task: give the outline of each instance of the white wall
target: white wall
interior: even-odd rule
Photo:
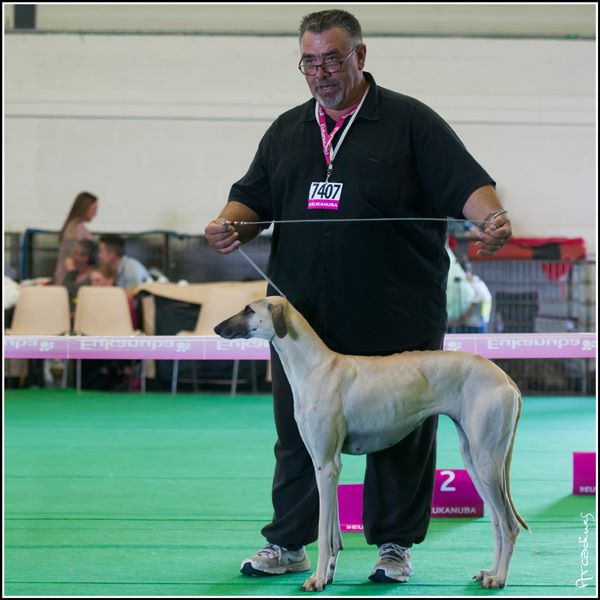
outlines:
[[[59,228],[76,193],[86,189],[100,196],[100,212],[91,225],[92,230],[136,231],[159,228],[197,234],[221,210],[232,182],[244,174],[263,132],[279,113],[308,99],[307,87],[297,69],[298,41],[293,37],[134,35],[42,35],[10,34],[4,38],[5,62],[5,231],[17,231],[28,227]],[[379,84],[416,97],[430,105],[447,120],[486,169],[496,178],[503,202],[510,211],[516,235],[584,237],[592,255],[596,245],[596,180],[595,41],[368,37],[367,67]]]

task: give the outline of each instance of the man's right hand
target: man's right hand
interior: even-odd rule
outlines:
[[[266,225],[252,225],[252,224],[235,227],[225,222],[229,221],[231,222],[242,221],[251,223],[261,220],[260,216],[254,211],[245,205],[234,200],[230,200],[225,207],[217,219],[210,222],[205,228],[205,236],[209,245],[218,252],[222,254],[228,254],[237,250],[242,243],[246,243],[254,239]]]
[[[210,222],[205,228],[205,236],[208,244],[218,252],[222,254],[228,254],[235,251],[241,244],[238,233],[234,227],[229,224],[225,224],[225,219],[219,218]]]

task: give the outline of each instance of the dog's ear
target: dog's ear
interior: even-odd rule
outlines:
[[[288,332],[284,313],[284,309],[283,305],[279,304],[273,304],[269,303],[268,308],[271,313],[275,332],[278,337],[282,338],[286,336]]]

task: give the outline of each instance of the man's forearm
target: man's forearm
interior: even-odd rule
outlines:
[[[242,203],[233,200],[228,202],[219,216],[219,219],[235,222],[236,221],[252,222],[261,220],[259,215],[254,211]],[[243,244],[253,240],[265,226],[253,225],[236,225],[232,223],[233,226],[238,235],[239,241]]]
[[[466,219],[476,222],[481,222],[490,214],[499,211],[504,210],[493,186],[489,185],[480,188],[471,194],[463,208],[463,214]]]
[[[205,228],[205,236],[208,244],[221,254],[228,254],[237,250],[242,243],[248,242],[255,238],[258,234],[266,226],[262,225],[242,225],[234,226],[228,222],[234,222],[239,221],[252,222],[261,221],[260,216],[254,211],[242,203],[233,200],[228,202],[218,218],[210,222]]]

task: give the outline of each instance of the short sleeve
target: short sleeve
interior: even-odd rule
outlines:
[[[269,170],[271,148],[270,144],[272,125],[262,139],[252,162],[246,174],[238,181],[232,185],[229,196],[229,200],[235,200],[247,206],[258,214],[264,220],[273,220],[273,210],[270,181]]]
[[[488,185],[495,185],[495,181],[472,156],[452,128],[436,113],[425,105],[418,103],[412,118],[412,137],[419,176],[426,198],[428,212],[437,216],[461,218],[463,207],[470,195],[479,188]]]

